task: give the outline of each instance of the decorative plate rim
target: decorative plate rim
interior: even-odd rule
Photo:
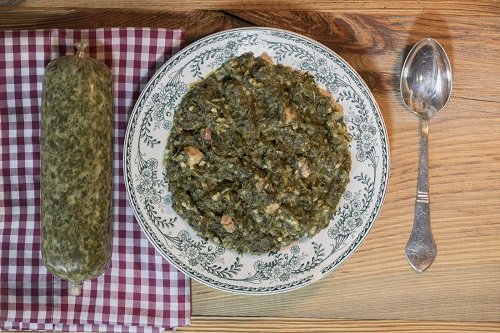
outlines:
[[[123,168],[127,197],[135,217],[147,239],[166,260],[180,271],[197,281],[211,287],[224,291],[238,294],[257,295],[266,295],[287,292],[306,286],[328,275],[342,265],[358,248],[366,238],[380,215],[386,197],[390,173],[390,149],[387,131],[380,109],[371,91],[359,74],[343,58],[326,46],[308,37],[297,33],[282,29],[262,27],[245,27],[226,30],[206,36],[194,42],[178,52],[161,66],[143,88],[134,106],[127,125],[124,142],[123,157]],[[221,282],[197,272],[181,261],[160,241],[151,229],[139,208],[136,198],[131,191],[132,184],[131,160],[131,156],[134,127],[140,115],[140,111],[146,99],[160,79],[165,75],[168,67],[173,68],[193,48],[210,40],[232,33],[249,31],[264,32],[272,32],[285,34],[307,42],[309,47],[328,54],[342,64],[344,70],[348,72],[356,81],[357,86],[361,88],[365,98],[371,104],[370,108],[375,111],[374,117],[381,133],[382,147],[381,147],[384,159],[382,177],[378,195],[375,199],[375,206],[372,210],[370,215],[362,230],[353,242],[342,253],[335,261],[329,263],[327,267],[322,269],[319,277],[317,272],[309,274],[301,279],[274,287],[257,287],[247,288],[240,286],[236,286]]]

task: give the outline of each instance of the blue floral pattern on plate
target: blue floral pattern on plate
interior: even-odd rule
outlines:
[[[137,101],[128,125],[124,151],[124,172],[129,199],[138,222],[151,242],[164,257],[187,275],[210,286],[232,292],[250,294],[267,294],[288,291],[304,286],[321,278],[335,269],[352,254],[365,238],[378,217],[386,193],[389,170],[389,151],[387,135],[381,114],[371,92],[356,72],[336,54],[324,46],[306,37],[283,30],[263,28],[243,28],[218,33],[197,41],[180,52],[163,65],[146,86]],[[329,226],[311,238],[304,238],[278,251],[260,255],[240,254],[200,238],[172,209],[171,195],[168,190],[168,176],[162,166],[165,146],[172,126],[175,109],[188,89],[189,85],[199,80],[232,57],[250,51],[256,55],[267,54],[276,62],[311,73],[320,86],[329,91],[344,108],[345,120],[353,139],[351,144],[352,166],[348,187],[341,200],[338,209]]]

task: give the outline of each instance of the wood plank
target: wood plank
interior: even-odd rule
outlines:
[[[309,333],[318,332],[333,333],[337,332],[346,333],[370,333],[395,332],[418,333],[426,332],[441,333],[457,333],[496,332],[500,331],[500,323],[488,323],[466,322],[459,323],[453,322],[398,321],[394,320],[368,321],[357,321],[322,319],[292,318],[281,318],[277,317],[265,318],[218,317],[211,318],[199,317],[193,317],[191,326],[177,328],[178,332],[194,333],[225,332],[249,332],[272,333],[284,332],[289,333]]]
[[[391,11],[421,13],[425,11],[439,12],[441,11],[451,13],[455,15],[468,15],[473,14],[477,15],[496,16],[500,11],[500,6],[498,2],[490,0],[467,1],[463,0],[438,1],[430,0],[413,1],[395,0],[382,2],[369,0],[346,1],[338,0],[318,0],[314,1],[292,0],[238,0],[170,0],[166,2],[162,0],[145,0],[141,1],[127,0],[75,0],[70,3],[66,0],[3,0],[3,4],[7,6],[42,7],[65,7],[106,8],[129,8],[152,9],[164,11],[204,9],[213,10],[225,10],[234,9],[267,11],[272,10],[316,10],[341,12],[372,13],[386,13]]]
[[[117,9],[102,9],[88,8],[66,9],[57,8],[45,9],[41,8],[37,9],[16,7],[7,7],[0,10],[0,29],[30,29],[57,28],[61,27],[78,29],[111,26],[115,27],[126,26],[139,26],[173,28],[182,28],[186,29],[187,44],[218,31],[244,26],[245,22],[231,16],[217,11],[181,11],[175,12],[167,11],[153,12],[145,10]]]

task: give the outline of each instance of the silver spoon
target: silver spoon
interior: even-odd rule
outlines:
[[[450,99],[452,88],[452,74],[450,62],[445,51],[437,41],[431,38],[424,38],[417,43],[408,54],[402,69],[400,87],[402,97],[409,110],[419,117],[421,138],[420,147],[420,160],[413,228],[405,250],[408,261],[417,272],[423,272],[432,264],[437,254],[437,248],[431,232],[430,221],[430,212],[428,182],[428,135],[430,118],[435,114],[443,109]]]

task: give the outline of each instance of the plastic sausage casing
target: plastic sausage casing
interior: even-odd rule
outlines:
[[[45,265],[53,274],[62,279],[70,281],[69,294],[74,295],[80,294],[82,282],[101,275],[110,264],[112,248],[112,187],[113,165],[113,132],[112,77],[111,72],[105,64],[85,55],[86,44],[79,43],[77,55],[64,56],[52,61],[45,69],[42,104],[41,194],[42,220],[42,254]]]

